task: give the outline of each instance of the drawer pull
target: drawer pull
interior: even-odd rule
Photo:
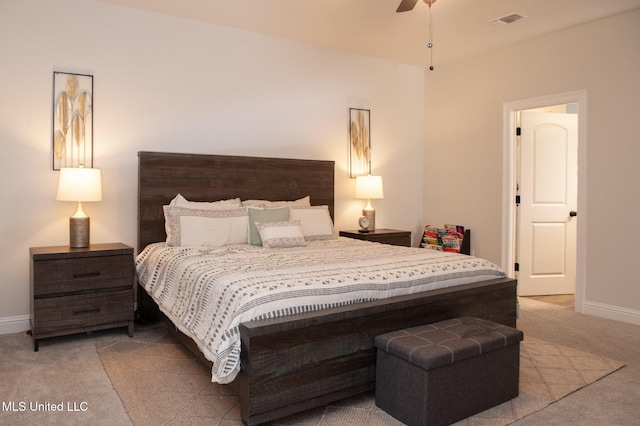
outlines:
[[[101,275],[100,271],[93,271],[95,272],[79,273],[73,273],[73,278],[79,278],[96,277]]]
[[[101,308],[99,307],[95,308],[92,308],[76,310],[73,310],[73,314],[76,315],[84,314],[89,313],[96,313],[101,311]]]

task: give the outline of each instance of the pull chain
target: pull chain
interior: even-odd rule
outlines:
[[[433,61],[433,53],[432,32],[432,18],[431,7],[433,2],[429,2],[429,40],[427,46],[429,48],[430,54],[430,65],[429,70],[433,71],[434,70]]]

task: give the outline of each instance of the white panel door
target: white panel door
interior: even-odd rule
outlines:
[[[525,295],[575,294],[576,266],[577,192],[577,144],[578,138],[577,115],[571,114],[532,112],[522,111],[521,115],[520,162],[520,179],[519,183],[520,205],[518,209],[519,225],[518,261],[519,265],[518,280],[518,294]]]

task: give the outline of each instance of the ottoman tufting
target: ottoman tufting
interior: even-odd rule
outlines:
[[[517,329],[474,317],[463,317],[387,333],[374,338],[377,350],[375,402],[377,406],[407,425],[448,425],[507,401],[518,395],[519,379],[519,342],[523,340],[523,333]]]

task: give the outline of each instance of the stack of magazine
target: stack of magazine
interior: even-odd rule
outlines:
[[[429,225],[425,226],[423,237],[420,246],[425,248],[442,251],[459,253],[464,235],[464,226],[458,225],[448,225],[446,224],[442,227],[436,227]]]

